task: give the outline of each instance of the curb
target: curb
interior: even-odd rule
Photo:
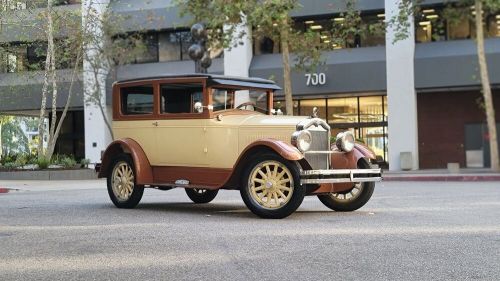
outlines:
[[[10,190],[10,189],[0,187],[0,194],[8,193]]]
[[[405,175],[401,176],[383,176],[383,181],[442,181],[447,182],[445,181],[458,182],[477,182],[496,181],[500,181],[500,175],[425,175],[421,176],[411,175]]]

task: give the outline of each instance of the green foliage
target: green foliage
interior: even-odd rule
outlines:
[[[50,164],[50,160],[43,156],[39,156],[37,159],[36,164],[37,164],[39,169],[46,169],[48,168]]]
[[[75,168],[77,166],[77,162],[76,161],[73,157],[69,156],[64,156],[60,158],[60,163],[64,168],[69,169]]]
[[[2,165],[2,167],[3,169],[8,170],[14,170],[18,168],[18,164],[14,162],[9,162]]]
[[[82,159],[80,162],[81,167],[84,168],[88,168],[88,166],[91,162],[90,159]]]

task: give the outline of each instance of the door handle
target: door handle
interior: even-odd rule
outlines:
[[[152,125],[157,126],[158,126],[159,122],[158,124],[158,121],[156,121],[152,123]]]

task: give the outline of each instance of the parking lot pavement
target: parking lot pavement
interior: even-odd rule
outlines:
[[[83,182],[0,182],[0,187],[11,188],[12,192],[0,194],[0,280],[277,280],[500,280],[500,184],[493,182],[385,182],[378,184],[371,201],[357,212],[343,213],[333,212],[322,205],[316,197],[307,197],[297,212],[284,220],[267,220],[256,218],[246,209],[237,191],[221,191],[212,204],[193,205],[181,189],[167,191],[147,190],[141,204],[134,210],[117,209],[109,201],[105,187],[105,181]]]

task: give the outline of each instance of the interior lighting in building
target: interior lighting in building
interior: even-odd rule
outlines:
[[[496,15],[496,19],[500,19],[500,15]]]
[[[385,16],[385,14],[377,14],[377,17],[380,18],[384,18]]]
[[[324,40],[324,43],[330,43],[332,41],[328,40]]]
[[[313,30],[318,30],[323,28],[322,25],[313,25],[309,27]]]
[[[420,27],[421,26],[429,25],[432,23],[429,21],[421,21],[423,22],[419,22]]]
[[[427,31],[427,27],[423,27],[423,30],[426,31]]]
[[[309,21],[305,21],[305,24],[312,24],[315,22],[312,20],[307,20]]]
[[[426,9],[421,12],[425,13],[433,13],[436,11],[433,9]]]
[[[439,17],[438,15],[434,14],[430,15],[426,15],[427,19],[435,19]]]
[[[334,21],[339,22],[341,22],[345,20],[345,18],[340,17],[338,18],[334,18]]]
[[[327,35],[323,35],[319,37],[322,39],[325,39],[329,37]]]
[[[277,23],[273,23],[273,27],[274,25],[275,27],[279,25]]]

